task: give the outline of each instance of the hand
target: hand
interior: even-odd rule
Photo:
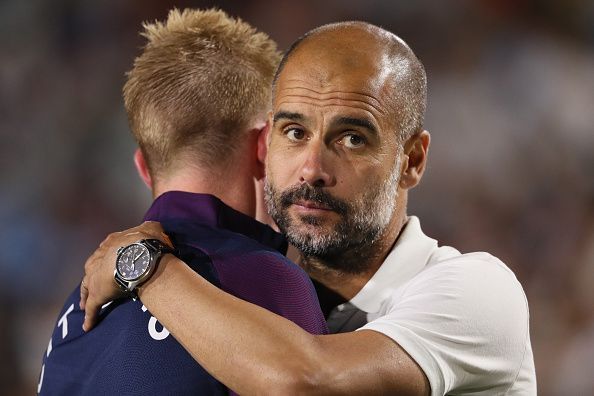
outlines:
[[[143,239],[158,239],[172,247],[171,242],[158,222],[145,222],[139,226],[120,232],[112,233],[100,244],[98,249],[89,257],[85,264],[85,274],[81,283],[80,308],[85,311],[85,319],[83,325],[83,331],[89,331],[95,324],[102,305],[113,300],[128,296],[118,286],[114,279],[114,272],[118,248],[129,245]]]

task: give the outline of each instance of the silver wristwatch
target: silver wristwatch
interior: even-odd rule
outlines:
[[[123,290],[135,296],[137,287],[138,287],[148,280],[153,273],[161,257],[165,254],[175,252],[171,248],[159,240],[155,239],[144,239],[130,245],[118,248],[114,274],[114,278],[117,285]]]

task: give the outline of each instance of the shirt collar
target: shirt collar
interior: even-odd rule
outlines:
[[[278,251],[286,253],[287,243],[283,235],[276,232],[268,226],[250,217],[231,208],[213,195],[176,191],[168,191],[156,198],[144,217],[144,221],[157,221],[162,223],[179,222],[192,222],[204,224],[242,234]]]
[[[368,313],[378,313],[383,302],[392,295],[393,290],[410,280],[425,267],[434,250],[438,247],[437,241],[424,235],[421,229],[419,219],[411,215],[393,248],[377,271],[359,292],[351,299],[351,303],[360,309]]]

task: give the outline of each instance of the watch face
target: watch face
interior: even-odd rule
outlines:
[[[135,280],[144,274],[149,267],[151,256],[150,258],[150,253],[146,247],[140,244],[133,244],[126,247],[119,255],[117,259],[117,269],[119,273],[124,280]]]

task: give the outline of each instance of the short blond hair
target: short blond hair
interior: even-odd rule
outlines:
[[[176,158],[190,158],[200,165],[210,168],[221,165],[232,156],[235,149],[243,139],[239,134],[260,114],[264,113],[269,107],[273,75],[280,58],[275,42],[266,35],[239,19],[233,18],[220,10],[172,9],[165,22],[144,23],[142,34],[147,40],[142,52],[135,60],[133,69],[127,73],[127,80],[122,91],[131,130],[146,159],[152,175],[159,175],[175,163]]]

